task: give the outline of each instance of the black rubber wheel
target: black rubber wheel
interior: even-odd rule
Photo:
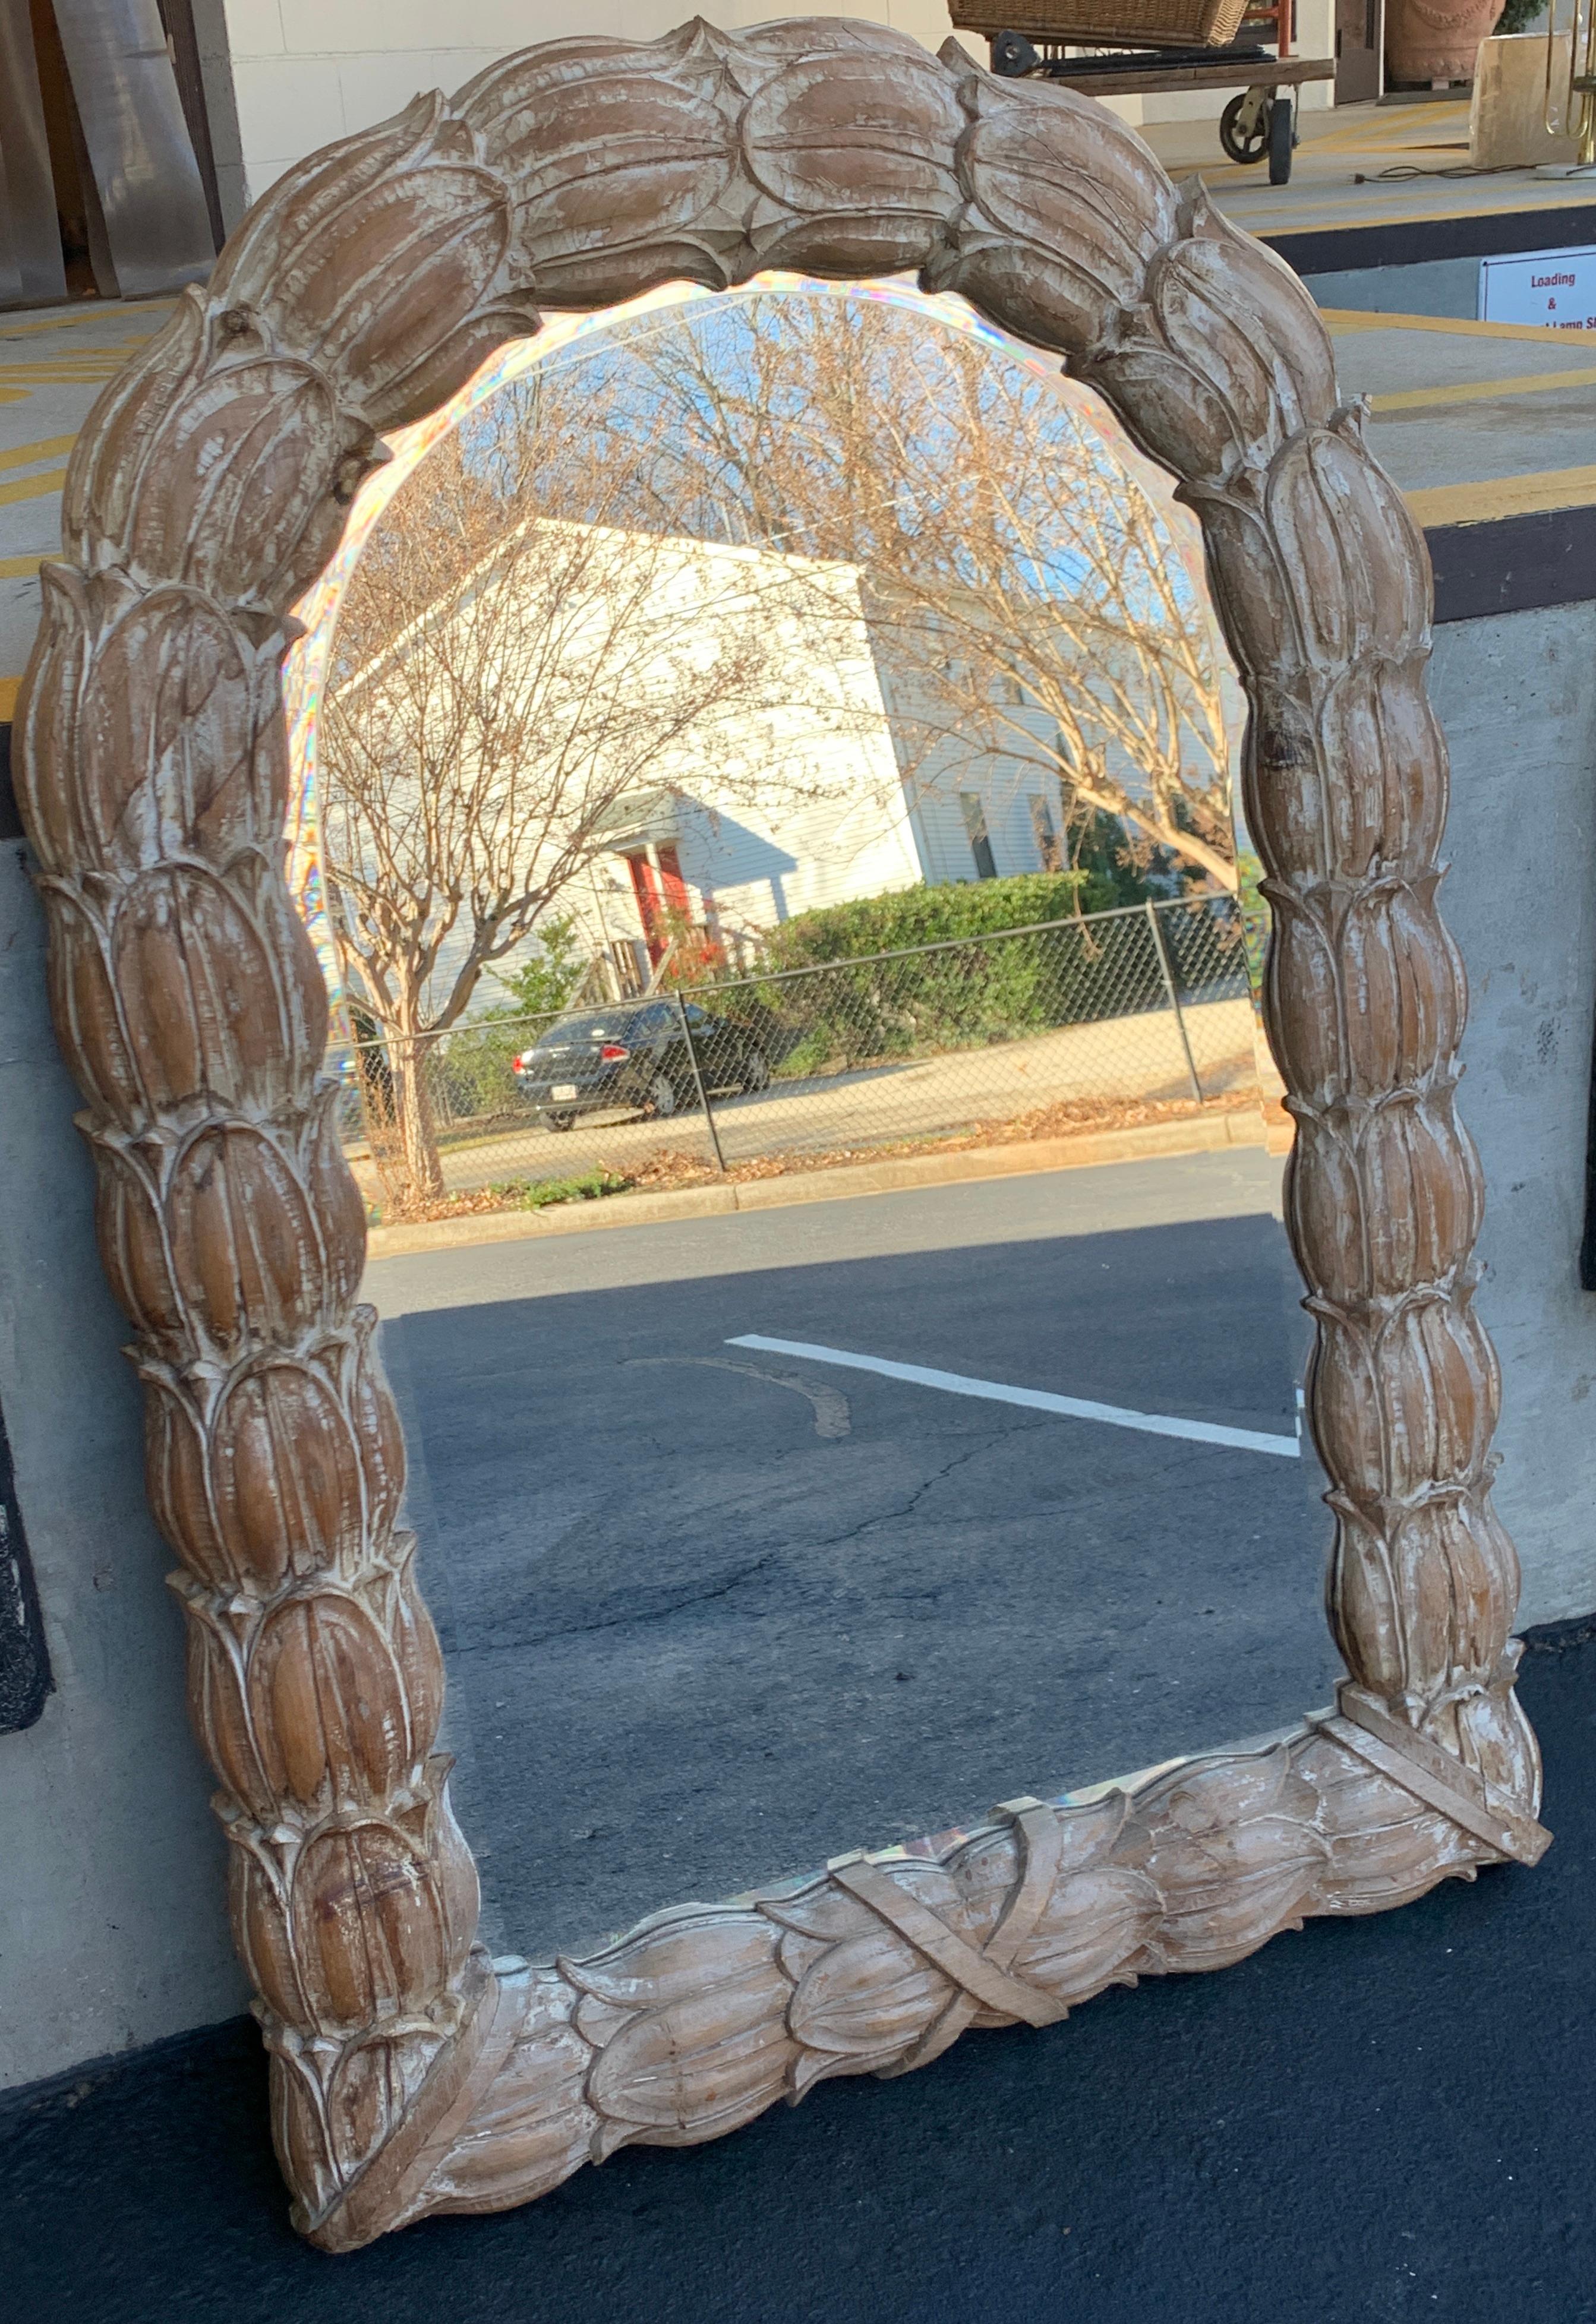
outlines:
[[[742,1085],[745,1093],[761,1092],[769,1086],[771,1078],[770,1065],[762,1051],[756,1048],[746,1052],[742,1069]]]
[[[1261,161],[1269,148],[1270,109],[1267,107],[1261,111],[1248,135],[1244,137],[1238,133],[1237,121],[1249,92],[1244,91],[1232,97],[1222,110],[1218,128],[1222,145],[1228,157],[1239,164],[1247,165]]]
[[[549,1112],[545,1117],[549,1129],[555,1133],[567,1132],[574,1128],[577,1119],[576,1113],[572,1111]]]
[[[1294,106],[1289,97],[1281,94],[1273,100],[1268,114],[1268,180],[1273,185],[1285,185],[1290,181],[1294,143]]]
[[[1033,72],[1039,63],[1038,54],[1034,45],[1021,34],[1004,29],[992,37],[990,45],[991,67],[995,76],[1008,78],[1023,78]]]
[[[666,1119],[674,1116],[680,1109],[680,1098],[675,1084],[667,1074],[662,1071],[655,1074],[649,1085],[646,1111],[654,1119]]]

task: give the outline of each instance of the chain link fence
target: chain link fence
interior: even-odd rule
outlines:
[[[440,1206],[536,1202],[632,1185],[687,1184],[727,1171],[762,1176],[876,1155],[1038,1136],[1245,1101],[1257,1088],[1252,1007],[1241,918],[1230,897],[1178,899],[972,937],[602,1002],[585,1002],[543,1016],[478,1019],[434,1037],[360,1043],[345,1057],[345,1146],[371,1203],[387,1217]]]

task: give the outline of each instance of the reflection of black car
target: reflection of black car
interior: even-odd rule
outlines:
[[[518,1087],[551,1130],[568,1130],[582,1111],[632,1107],[664,1118],[697,1102],[693,1058],[706,1091],[760,1090],[771,1078],[768,1041],[757,1025],[713,1017],[693,1002],[685,1005],[693,1056],[683,1035],[682,1014],[674,1001],[643,1001],[583,1010],[558,1020],[512,1062]]]

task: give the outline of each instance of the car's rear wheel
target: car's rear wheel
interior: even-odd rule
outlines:
[[[574,1111],[564,1111],[550,1112],[544,1116],[550,1131],[559,1133],[567,1132],[573,1129],[577,1117]]]
[[[745,1092],[755,1093],[767,1089],[771,1077],[770,1065],[762,1051],[755,1047],[745,1054],[742,1072],[742,1085]]]
[[[660,1071],[650,1082],[647,1096],[647,1110],[653,1117],[664,1119],[673,1116],[679,1111],[680,1100],[675,1085],[667,1074]]]

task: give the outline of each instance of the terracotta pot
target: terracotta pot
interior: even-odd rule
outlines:
[[[1388,0],[1386,20],[1386,60],[1388,78],[1392,83],[1425,86],[1436,82],[1473,80],[1478,48],[1491,32],[1501,14],[1506,0]]]

